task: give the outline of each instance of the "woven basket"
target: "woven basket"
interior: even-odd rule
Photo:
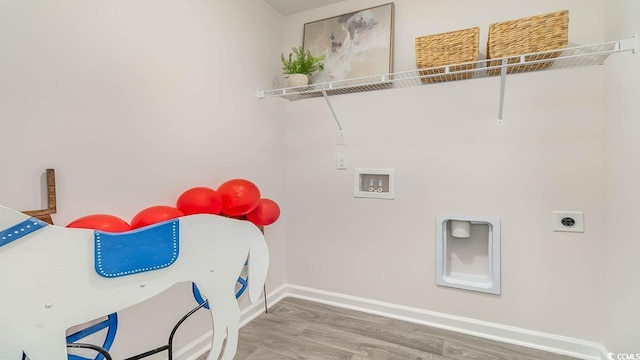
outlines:
[[[568,10],[555,12],[519,19],[490,24],[487,48],[487,59],[493,59],[525,54],[564,49],[568,43],[568,32],[569,14]],[[524,66],[516,66],[508,68],[508,72],[521,72],[545,69],[553,65],[553,61]],[[526,57],[526,61],[549,59],[559,57],[560,51],[547,54]],[[499,66],[501,61],[489,61],[488,66]],[[500,74],[500,69],[490,70],[491,75]],[[507,60],[510,63],[515,63],[519,61],[518,57]]]
[[[440,74],[446,72],[443,66],[478,61],[479,33],[479,27],[450,32],[419,37],[415,39],[416,55],[416,63],[421,76]],[[447,81],[466,79],[472,77],[472,72],[457,74],[451,74],[440,76],[431,76],[426,78],[422,78],[422,83],[433,83]],[[450,67],[451,72],[474,69],[476,64],[468,64]]]

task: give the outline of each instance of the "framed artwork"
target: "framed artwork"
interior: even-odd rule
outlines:
[[[394,16],[394,3],[382,5],[333,17],[304,24],[303,47],[315,56],[325,55],[324,68],[313,77],[313,83],[334,81],[392,73]]]

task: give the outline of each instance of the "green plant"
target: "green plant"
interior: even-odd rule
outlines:
[[[318,71],[324,69],[324,65],[323,61],[325,58],[324,56],[316,57],[308,50],[304,50],[302,47],[294,47],[292,53],[289,53],[288,58],[285,58],[284,54],[281,54],[282,68],[284,74],[304,74],[309,76]]]

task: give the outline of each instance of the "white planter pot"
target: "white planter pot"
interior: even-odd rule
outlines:
[[[309,79],[307,75],[301,74],[290,74],[286,76],[285,83],[286,87],[298,87],[307,86],[309,83]]]

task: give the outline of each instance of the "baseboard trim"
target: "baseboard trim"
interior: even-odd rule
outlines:
[[[241,311],[240,320],[240,327],[242,327],[258,316],[264,312],[264,301],[259,301],[255,303],[250,305]],[[287,296],[287,284],[281,286],[275,290],[267,294],[267,302],[269,308],[274,305]]]
[[[511,344],[550,352],[586,360],[609,360],[608,352],[603,345],[593,342],[514,327],[431,311],[342,294],[289,284],[285,284],[267,295],[267,302],[270,307],[287,297],[292,297],[325,304],[364,312],[410,322]],[[212,332],[210,331],[179,350],[176,354],[176,359],[187,360],[195,360],[210,349]],[[240,326],[242,327],[264,312],[264,306],[263,302],[257,302],[244,309],[241,313]]]
[[[288,296],[369,313],[433,327],[448,330],[497,341],[541,350],[586,360],[608,360],[607,352],[603,345],[578,339],[545,333],[457,316],[367,299],[288,284],[285,289]]]

